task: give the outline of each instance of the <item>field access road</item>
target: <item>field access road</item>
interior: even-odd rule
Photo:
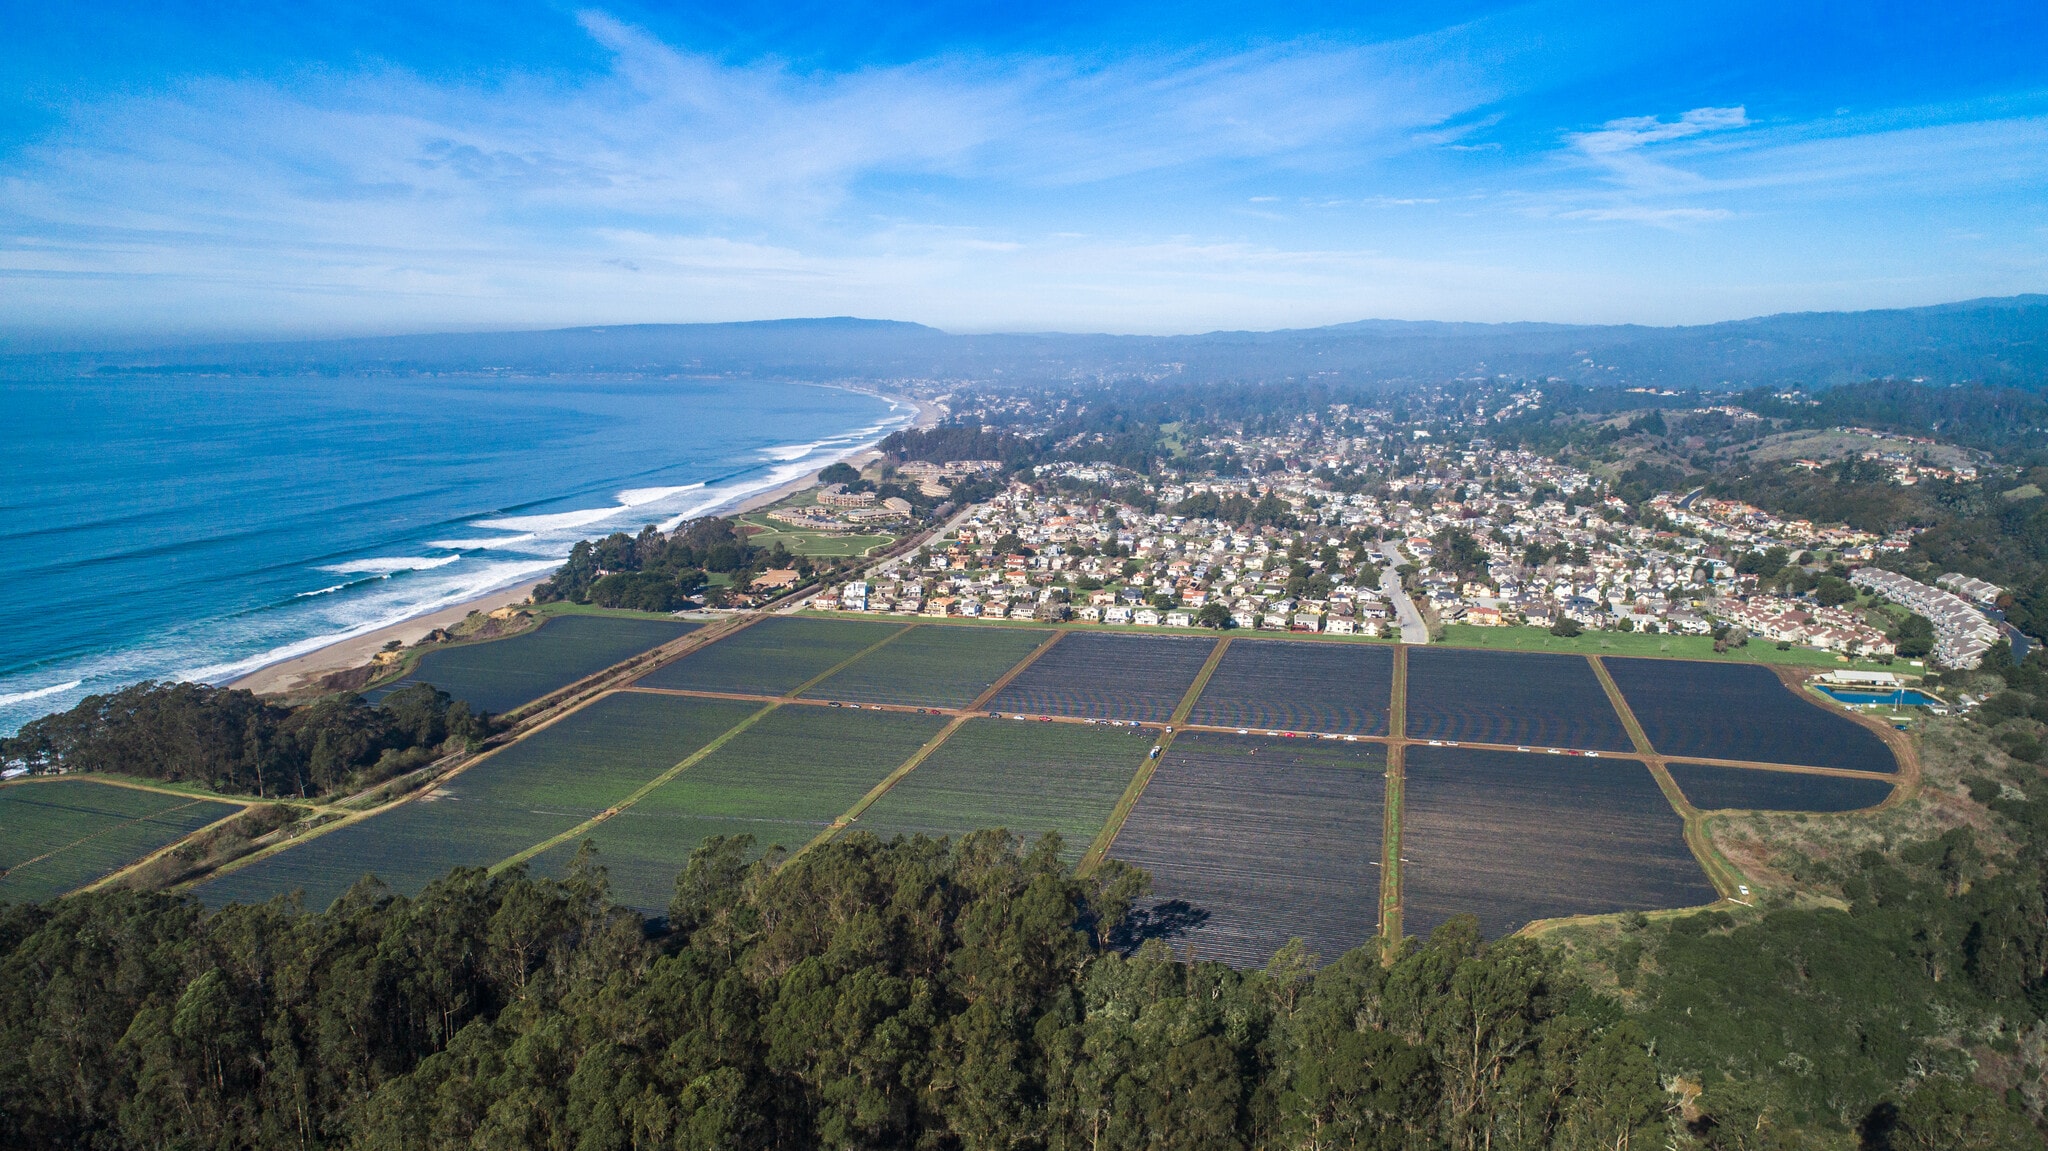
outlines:
[[[1419,611],[1402,585],[1397,568],[1407,562],[1394,542],[1388,541],[1381,545],[1381,553],[1387,562],[1382,574],[1382,591],[1393,605],[1400,628],[1402,641],[1412,645],[1423,645],[1429,642],[1428,628]]]

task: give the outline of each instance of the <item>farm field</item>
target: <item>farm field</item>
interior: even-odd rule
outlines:
[[[1488,938],[1509,934],[1534,919],[1703,905],[1718,898],[1683,839],[1683,825],[1646,767],[1639,762],[1411,745],[1406,752],[1402,842],[1404,931],[1421,937],[1455,914],[1475,914]]]
[[[936,751],[868,809],[847,830],[871,832],[885,839],[897,834],[959,835],[985,828],[1003,827],[1028,840],[1054,829],[1064,838],[1064,858],[1077,859],[1086,851],[1154,743],[1149,732],[1098,726],[977,718],[964,724]]]
[[[1876,734],[1844,714],[1803,698],[1766,668],[1733,664],[1609,657],[1602,660],[1657,753],[1668,756],[1757,761],[1890,773],[1898,769],[1891,751]]]
[[[1890,796],[1892,784],[1881,781],[1678,762],[1669,762],[1666,767],[1690,803],[1700,810],[1725,809],[1815,812],[1847,812],[1875,806]]]
[[[372,870],[393,887],[410,894],[455,866],[488,866],[571,828],[622,799],[756,711],[756,704],[625,692],[609,696],[471,766],[448,783],[414,801],[278,853],[204,885],[199,892],[209,904],[261,901],[303,886],[309,908],[322,907]]]
[[[563,615],[548,620],[535,630],[504,639],[429,651],[404,678],[372,694],[379,698],[384,694],[416,682],[426,682],[475,707],[500,715],[631,657],[671,641],[699,626],[684,621],[587,615]]]
[[[90,883],[198,829],[243,810],[239,805],[128,788],[78,779],[56,779],[17,784],[0,789],[0,902],[25,902],[49,899]]]
[[[460,797],[435,793],[370,819],[322,835],[200,885],[194,892],[210,908],[232,903],[255,904],[299,890],[306,910],[321,911],[371,873],[397,891],[411,896],[457,866],[485,867],[555,835],[584,819],[581,812],[522,809],[469,802]]]
[[[959,708],[966,706],[1050,635],[1042,630],[925,625],[869,654],[806,692],[810,697],[872,703]]]
[[[666,914],[676,875],[707,836],[753,834],[757,855],[776,843],[794,851],[812,839],[943,728],[946,720],[939,716],[784,706],[631,806],[599,825],[590,833],[610,874],[614,899],[653,915]],[[533,861],[536,873],[564,873],[581,840],[558,846]]]
[[[1213,639],[1075,632],[1065,636],[988,703],[992,711],[1126,721],[1166,722],[1215,646]]]
[[[771,695],[782,695],[904,628],[905,624],[848,620],[822,620],[775,616],[695,651],[642,677],[642,686]]]
[[[1481,651],[1430,646],[1409,649],[1405,732],[1408,738],[1629,752],[1633,745],[1587,660],[1579,656]]]
[[[1244,640],[1232,642],[1187,719],[1192,724],[1364,735],[1386,735],[1392,682],[1393,654],[1392,647],[1345,644]]]
[[[1196,957],[1259,968],[1290,938],[1301,937],[1313,952],[1330,959],[1369,940],[1378,931],[1385,749],[1379,744],[1291,740],[1208,732],[1182,733],[1166,753],[1113,845],[1111,854],[1153,874],[1155,904],[1139,930],[1193,943]]]

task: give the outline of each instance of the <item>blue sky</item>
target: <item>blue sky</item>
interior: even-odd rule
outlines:
[[[0,0],[0,315],[0,333],[253,336],[849,314],[915,320],[955,330],[1188,331],[1306,326],[1368,317],[1686,323],[1789,310],[1885,307],[2048,289],[2048,13],[2037,4],[1359,4],[1261,13],[1244,4],[851,5],[263,4],[36,5]]]

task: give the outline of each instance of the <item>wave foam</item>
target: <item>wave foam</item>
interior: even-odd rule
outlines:
[[[618,492],[615,505],[609,507],[581,509],[564,512],[505,517],[476,521],[475,526],[486,529],[530,533],[543,533],[590,526],[625,514],[637,508],[669,499],[681,494],[703,488],[706,484],[700,483],[668,487],[632,489]]]
[[[8,706],[46,698],[76,689],[82,685],[83,680],[73,680],[66,683],[15,693],[0,694],[0,706]]]
[[[428,546],[456,551],[489,550],[511,548],[534,541],[537,537],[537,533],[526,533],[518,535],[484,538],[457,539],[429,541]]]
[[[387,575],[408,571],[429,570],[458,562],[462,557],[458,555],[440,557],[373,557],[331,565],[323,566],[317,570],[345,574],[367,573],[381,575]]]

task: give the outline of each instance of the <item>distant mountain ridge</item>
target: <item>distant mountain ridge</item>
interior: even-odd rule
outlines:
[[[0,375],[70,375],[108,372],[345,373],[363,372],[643,372],[857,380],[981,378],[1026,381],[1137,375],[1195,380],[1319,378],[1396,383],[1498,375],[1599,384],[1685,388],[1773,385],[1825,386],[1874,378],[1924,379],[1931,383],[1978,381],[2037,389],[2048,383],[2048,295],[2027,295],[1878,311],[1791,313],[1686,327],[1366,320],[1318,328],[1154,336],[1056,333],[954,334],[911,322],[840,317],[705,324],[634,324],[527,331],[433,334],[0,356]]]

